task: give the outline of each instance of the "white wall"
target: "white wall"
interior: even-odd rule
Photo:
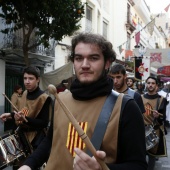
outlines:
[[[121,55],[120,55],[118,47],[123,44],[123,43],[127,41],[127,33],[125,23],[126,25],[127,17],[127,0],[114,0],[110,2],[111,13],[110,14],[110,22],[109,39],[112,43],[115,51],[118,56],[117,55],[117,59],[121,59],[122,55],[122,52]],[[125,50],[125,45],[121,48],[124,48]]]
[[[5,92],[5,63],[4,61],[0,59],[0,81],[1,79],[0,84],[0,113],[1,115],[4,111],[4,95],[3,97],[2,93]],[[1,49],[3,44],[2,43],[4,35],[5,34],[0,33],[0,49]],[[0,19],[0,29],[1,29],[3,28],[2,19]],[[1,51],[0,54],[1,56]],[[1,12],[1,8],[0,10]]]
[[[0,59],[0,81],[1,79],[0,86],[0,113],[1,115],[4,111],[4,96],[1,94],[5,92],[5,62],[4,61]]]
[[[66,37],[62,39],[63,40],[59,42],[55,48],[55,57],[54,66],[54,70],[66,64],[67,63],[66,60],[69,54],[69,51],[66,46],[68,45],[69,47],[71,44],[71,38],[73,37]]]

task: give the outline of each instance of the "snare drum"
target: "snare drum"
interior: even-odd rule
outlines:
[[[0,169],[6,165],[13,163],[15,160],[19,160],[20,157],[25,156],[25,153],[23,151],[23,147],[19,139],[19,136],[16,134],[12,134],[14,135],[7,135],[1,138],[0,143],[0,161],[1,159]]]
[[[159,138],[156,133],[156,132],[152,126],[153,125],[148,125],[146,126],[145,127],[145,134],[146,146],[146,150],[148,150],[152,148],[159,142]]]

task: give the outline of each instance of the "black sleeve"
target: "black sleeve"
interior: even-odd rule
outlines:
[[[119,132],[118,143],[118,147],[117,160],[115,164],[108,165],[108,167],[112,170],[147,170],[146,155],[145,133],[144,121],[141,113],[139,109],[139,108],[134,100],[131,100],[127,102],[123,111],[122,116],[120,120]]]
[[[143,115],[144,112],[145,114],[145,109],[141,95],[139,93],[135,92],[134,97],[134,99],[139,107]]]
[[[45,102],[40,112],[36,118],[31,118],[27,117],[25,118],[29,121],[26,123],[27,122],[23,122],[32,128],[32,129],[36,130],[44,128],[46,128],[48,124],[49,120],[49,108],[51,104],[52,99],[49,97],[48,97]]]
[[[28,166],[33,170],[35,170],[43,165],[43,163],[47,162],[48,159],[51,151],[52,140],[53,136],[53,124],[51,120],[51,124],[48,132],[47,135],[38,147],[26,160],[23,164],[23,165],[27,165]]]
[[[158,107],[158,112],[162,114],[162,115],[159,116],[157,120],[158,120],[158,122],[162,125],[164,121],[165,123],[166,117],[166,108],[167,102],[166,98],[163,98],[162,102],[159,108]]]

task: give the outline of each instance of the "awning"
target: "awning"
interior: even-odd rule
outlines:
[[[62,80],[67,79],[73,76],[73,66],[72,62],[70,62],[65,65],[57,69],[50,72],[46,73],[42,75],[41,76],[40,85],[41,89],[46,90],[49,84],[57,85],[57,84],[61,83]]]

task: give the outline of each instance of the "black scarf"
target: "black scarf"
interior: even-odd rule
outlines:
[[[77,79],[74,80],[70,88],[70,90],[74,99],[79,100],[88,100],[101,96],[105,96],[110,94],[113,87],[113,83],[112,79],[108,78],[109,77],[104,76],[97,81],[93,83],[89,84],[81,84],[79,80]]]
[[[31,92],[27,91],[27,99],[32,100],[34,100],[40,96],[40,95],[44,93],[44,91],[42,91],[39,87],[39,85],[35,90]]]
[[[153,95],[149,95],[147,92],[145,95],[144,93],[144,97],[147,99],[151,99],[152,100],[153,99],[160,98],[160,95],[157,93]]]

